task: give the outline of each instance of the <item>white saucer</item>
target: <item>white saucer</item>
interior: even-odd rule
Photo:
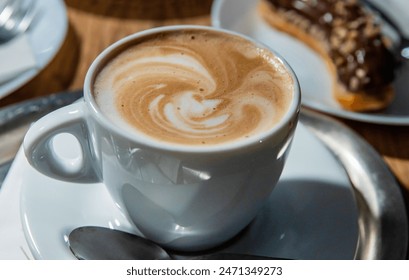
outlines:
[[[63,0],[42,0],[40,1],[35,1],[38,14],[35,23],[27,32],[29,43],[35,57],[37,66],[4,83],[0,84],[0,98],[4,97],[20,87],[29,81],[38,74],[41,70],[47,66],[57,53],[61,46],[67,33],[68,23],[66,8]]]
[[[357,245],[358,233],[357,221],[358,214],[348,177],[340,164],[306,127],[300,124],[297,130],[291,153],[279,184],[274,191],[267,205],[250,226],[236,238],[225,246],[222,250],[258,254],[284,258],[303,259],[353,259]],[[7,183],[15,188],[21,187],[21,213],[23,228],[31,251],[36,259],[74,259],[68,247],[67,236],[75,227],[86,225],[97,225],[130,231],[130,224],[119,212],[102,184],[83,185],[58,181],[41,175],[28,164],[25,157],[20,152],[8,177]],[[70,150],[70,142],[61,137],[57,142],[66,150]]]
[[[212,24],[217,27],[233,30],[247,35],[256,39],[270,46],[284,57],[293,68],[299,79],[303,95],[302,102],[305,106],[340,117],[366,122],[393,125],[409,125],[409,96],[406,91],[409,86],[409,62],[401,70],[394,85],[396,89],[396,98],[386,111],[379,113],[359,113],[347,111],[341,108],[333,98],[331,92],[331,80],[325,64],[319,56],[305,45],[299,41],[281,32],[275,30],[265,23],[258,13],[256,8],[258,1],[238,0],[215,0],[212,9]],[[403,11],[406,11],[406,17],[399,17],[409,19],[409,2],[405,0],[395,0],[391,3],[381,6],[393,11],[393,14],[402,15]],[[402,26],[409,24],[409,20],[405,20]]]

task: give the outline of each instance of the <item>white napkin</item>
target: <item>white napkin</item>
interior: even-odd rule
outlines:
[[[0,260],[5,260],[34,259],[31,253],[27,242],[25,238],[22,226],[20,214],[20,184],[13,184],[7,183],[11,178],[7,176],[0,191]],[[21,179],[23,175],[14,163],[11,167],[9,172],[12,172],[17,180]],[[23,151],[20,149],[19,154]]]
[[[0,44],[0,84],[8,81],[17,76],[23,72],[28,70],[36,66],[36,62],[35,57],[31,48],[26,34],[22,34],[8,42]]]

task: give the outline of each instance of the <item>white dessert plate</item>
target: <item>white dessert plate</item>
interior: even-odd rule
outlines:
[[[34,23],[27,32],[29,43],[36,60],[36,67],[28,70],[8,81],[0,84],[0,98],[3,98],[29,81],[37,75],[41,70],[47,66],[56,55],[62,44],[66,35],[68,27],[68,22],[66,8],[63,0],[42,0],[40,1],[36,1],[36,19]]]
[[[279,183],[265,206],[252,223],[235,238],[216,250],[294,259],[342,259],[365,258],[401,258],[406,255],[407,235],[407,225],[405,208],[399,188],[380,157],[351,131],[329,118],[305,110],[301,115],[302,122],[298,126],[291,152]],[[119,211],[106,190],[103,184],[78,184],[59,181],[40,174],[28,164],[24,154],[19,152],[3,188],[8,189],[21,189],[20,211],[23,230],[33,256],[37,259],[74,259],[69,247],[67,235],[76,227],[88,225],[98,225],[138,233],[132,230],[129,222]],[[71,159],[78,151],[78,147],[72,139],[63,135],[54,141],[54,145],[69,153]]]
[[[331,81],[330,75],[322,59],[314,52],[301,42],[282,32],[275,30],[265,22],[258,13],[257,8],[258,1],[238,0],[215,0],[212,9],[212,24],[216,27],[232,30],[249,36],[258,40],[271,47],[284,57],[294,70],[299,79],[302,91],[302,104],[307,107],[340,117],[353,120],[372,123],[391,125],[409,125],[409,94],[406,92],[409,87],[409,62],[399,70],[394,86],[396,91],[396,97],[392,104],[383,112],[375,113],[358,113],[345,110],[332,98]],[[400,20],[401,26],[407,26],[409,23],[409,2],[405,0],[395,0],[387,5],[381,5],[381,7],[393,12],[392,15],[396,15]],[[406,16],[402,15],[406,11]]]

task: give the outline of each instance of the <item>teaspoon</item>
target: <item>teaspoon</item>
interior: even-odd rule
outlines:
[[[92,226],[85,226],[74,229],[69,236],[69,242],[70,248],[77,259],[84,260],[166,260],[177,259],[170,254],[157,244],[139,236],[126,232],[102,227]],[[231,253],[213,253],[198,256],[188,257],[189,259],[204,260],[276,260],[280,258]]]

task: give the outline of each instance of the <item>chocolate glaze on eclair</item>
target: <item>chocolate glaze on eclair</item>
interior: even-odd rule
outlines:
[[[394,78],[395,61],[389,46],[387,38],[382,34],[380,25],[375,16],[356,0],[261,0],[259,10],[264,19],[275,28],[291,35],[302,41],[323,56],[334,79],[334,96],[343,108],[354,111],[371,111],[384,109],[392,100],[394,94],[391,84]]]

